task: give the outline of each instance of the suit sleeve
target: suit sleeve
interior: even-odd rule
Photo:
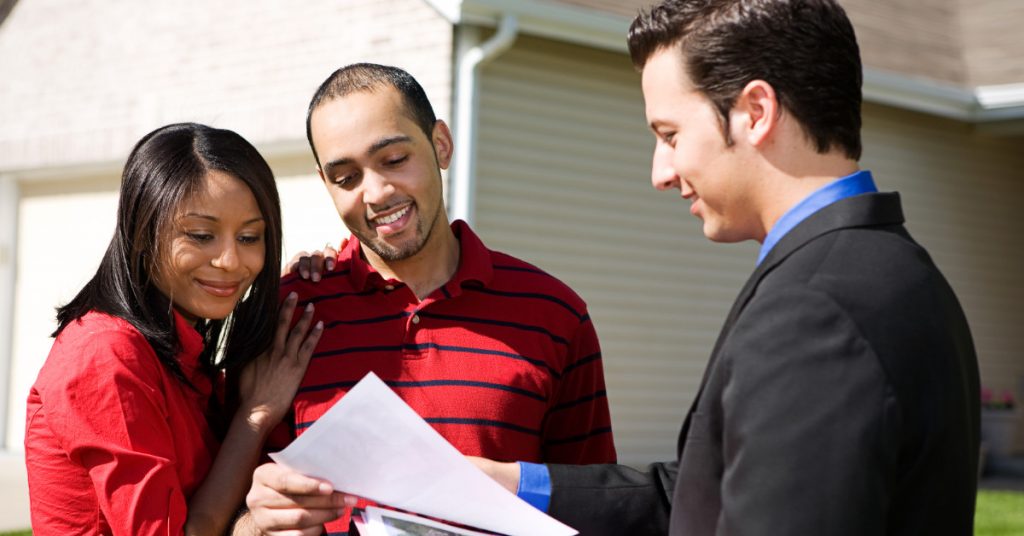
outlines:
[[[568,346],[566,364],[557,380],[553,399],[547,412],[543,428],[544,462],[575,464],[614,463],[616,458],[600,347],[594,327],[589,315],[585,315],[584,320],[580,322]]]
[[[644,470],[638,470],[622,465],[596,465],[582,466],[549,464],[552,487],[552,492],[548,514],[578,530],[583,535],[666,534],[668,529],[670,506],[677,470],[677,462],[651,464]]]
[[[187,514],[187,502],[175,469],[176,457],[161,386],[160,364],[155,357],[144,352],[145,340],[133,340],[122,333],[98,333],[76,358],[83,366],[69,365],[63,381],[45,393],[49,423],[71,460],[88,471],[97,495],[99,506],[113,533],[119,535],[182,534]]]
[[[899,409],[876,355],[848,314],[826,294],[801,285],[755,296],[733,328],[720,356],[727,379],[721,394],[722,452],[721,513],[716,525],[718,534],[742,535],[771,533],[780,535],[817,534],[844,535],[883,534],[886,530],[884,523],[892,483],[886,481],[899,447],[885,438],[896,435],[886,432],[899,428]]]

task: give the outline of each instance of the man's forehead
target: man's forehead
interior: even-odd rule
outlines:
[[[323,104],[314,111],[311,118],[311,132],[314,139],[324,139],[342,137],[351,142],[372,142],[371,138],[391,137],[401,135],[412,136],[418,130],[401,109],[391,105],[388,101],[374,98],[357,97],[353,96],[342,97]]]
[[[380,116],[402,115],[402,103],[393,90],[382,88],[375,90],[362,90],[322,100],[312,113],[311,122],[315,123],[335,119],[365,115],[371,113]]]

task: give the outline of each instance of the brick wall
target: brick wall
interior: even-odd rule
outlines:
[[[999,84],[1024,83],[1024,41],[1018,33],[1024,18],[1024,0],[839,0],[854,24],[862,51],[863,63],[868,67],[968,87]],[[559,3],[595,9],[632,19],[640,9],[654,4],[656,0],[553,0]]]
[[[1024,21],[1024,0],[959,0],[962,16],[962,29],[966,46],[966,61],[970,83],[976,86],[1024,83],[1024,39],[1021,35],[1021,26]]]
[[[422,82],[441,117],[449,117],[452,73],[452,26],[422,0],[305,0],[299,3],[270,0],[173,1],[21,0],[0,27],[0,171],[122,160],[136,140],[155,127],[174,121],[193,120],[235,130],[258,145],[305,139],[304,116],[308,100],[319,83],[335,68],[354,61],[373,61],[405,67]]]

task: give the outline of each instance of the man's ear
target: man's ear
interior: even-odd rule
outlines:
[[[447,169],[451,161],[454,148],[450,129],[444,121],[439,119],[435,122],[432,133],[432,142],[440,169]]]
[[[778,127],[781,109],[774,88],[767,82],[763,80],[753,80],[746,85],[739,95],[733,110],[745,116],[736,126],[743,130],[734,132],[734,136],[742,136],[751,145],[757,147],[762,145]]]

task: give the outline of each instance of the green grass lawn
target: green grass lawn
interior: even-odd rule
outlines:
[[[1015,536],[1024,535],[1024,492],[985,490],[979,490],[978,495],[975,522],[975,536]]]
[[[979,490],[978,495],[975,522],[975,536],[1019,536],[1024,535],[1024,492],[984,490]],[[0,532],[0,536],[32,536],[30,530],[11,532]]]

